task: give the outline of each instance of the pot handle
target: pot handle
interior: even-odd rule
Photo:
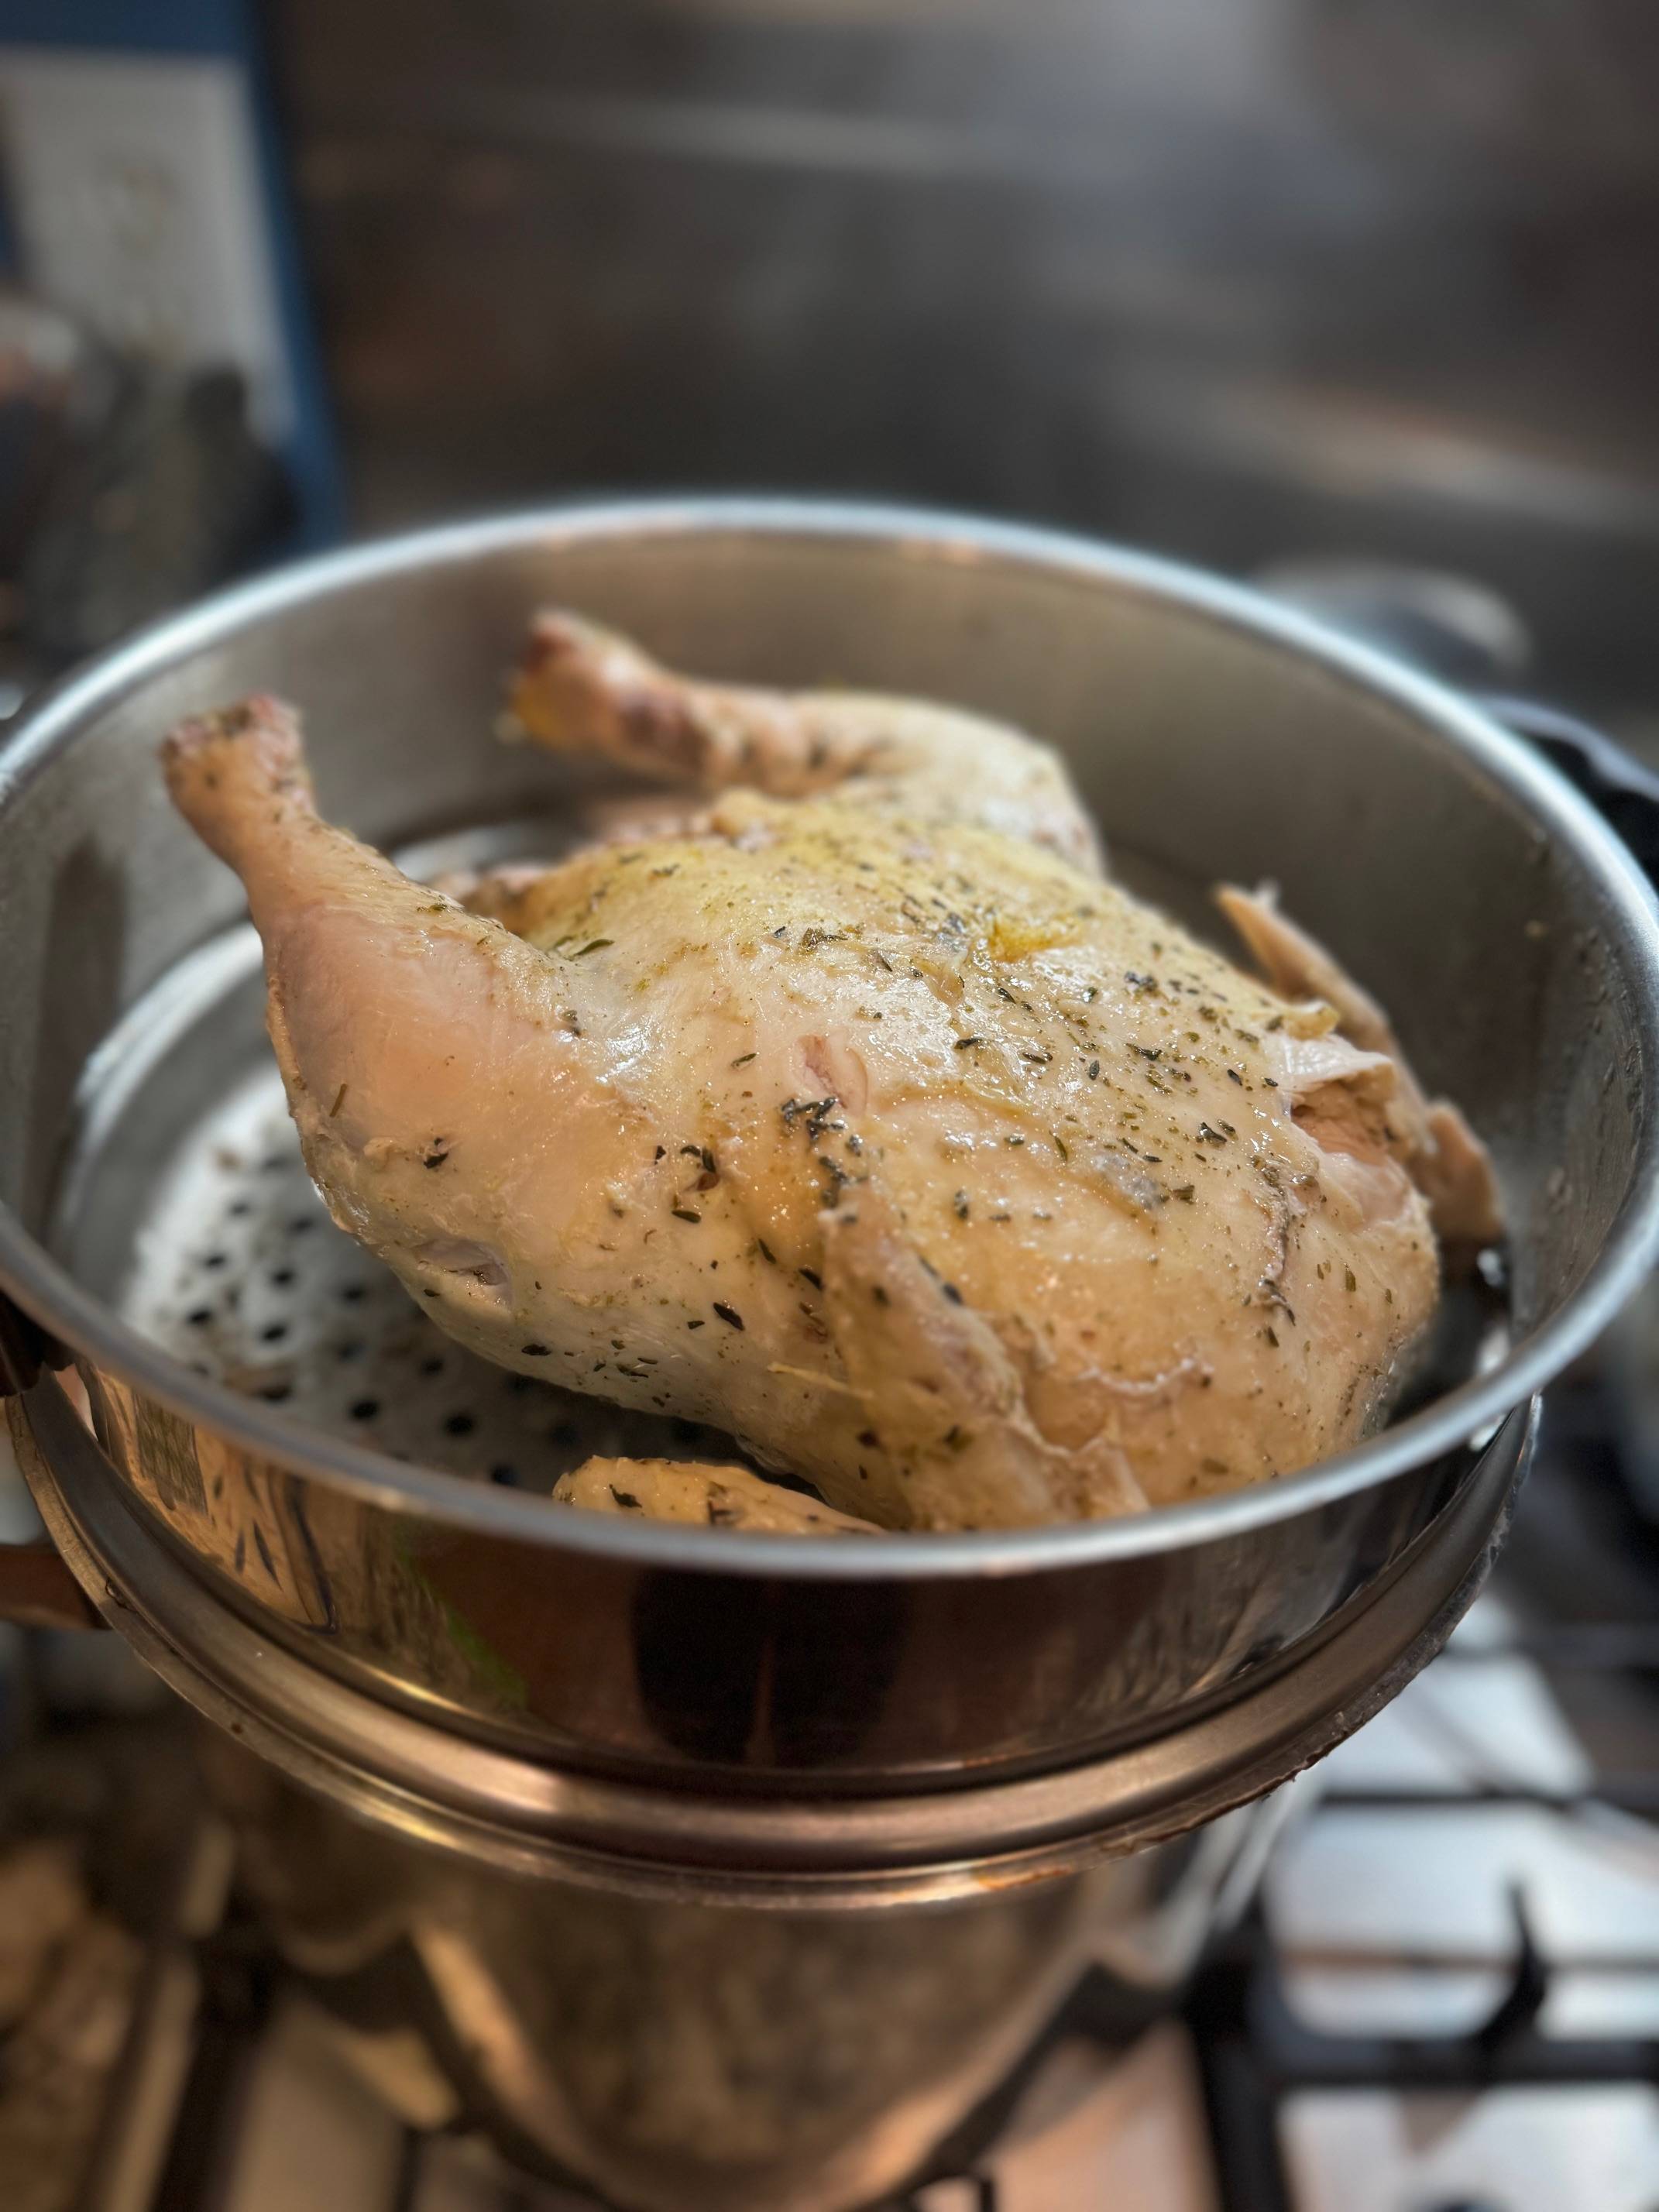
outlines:
[[[0,1623],[22,1627],[57,1631],[105,1629],[106,1625],[48,1540],[21,1543],[0,1543]]]
[[[0,1623],[51,1630],[102,1628],[106,1626],[48,1539],[0,1544]],[[37,1449],[21,1395],[38,1380],[43,1365],[59,1369],[68,1364],[68,1355],[0,1291],[0,1398],[3,1398],[12,1449],[21,1468]]]
[[[1659,775],[1589,725],[1539,701],[1502,695],[1480,694],[1477,702],[1497,720],[1531,742],[1598,811],[1626,844],[1650,878],[1659,884]]]
[[[1486,587],[1462,578],[1410,566],[1324,557],[1281,562],[1257,574],[1257,584],[1333,626],[1435,675],[1532,744],[1601,812],[1655,883],[1659,884],[1659,775],[1591,726],[1539,699],[1500,688],[1523,673],[1532,657],[1532,639],[1515,611]]]

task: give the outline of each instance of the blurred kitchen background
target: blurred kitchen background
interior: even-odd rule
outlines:
[[[1283,582],[1385,564],[1394,611],[1427,608],[1471,673],[1584,712],[1659,761],[1659,9],[1653,0],[0,0],[0,715],[57,670],[228,577],[343,537],[596,490],[684,488],[869,494],[1059,523]],[[1659,1306],[1651,1299],[1553,1394],[1540,1461],[1498,1583],[1444,1660],[1324,1771],[1254,1911],[1161,2041],[1121,2070],[1111,2021],[1061,2024],[1076,2081],[1060,2139],[1040,2124],[916,2195],[926,2212],[1078,2212],[1129,2202],[1158,2212],[1651,2212],[1659,2203]],[[179,1887],[150,1870],[206,1853],[171,1711],[112,1639],[13,1636],[0,1651],[0,2200],[9,2212],[478,2211],[575,2203],[486,2171],[362,2049],[351,2065],[272,1972],[220,1876]],[[51,1909],[58,1950],[19,1942]]]
[[[7,468],[41,494],[28,407],[50,414],[75,346],[110,345],[130,371],[240,370],[252,441],[280,459],[283,484],[262,477],[224,379],[137,400],[88,473],[100,495],[163,485],[172,532],[134,524],[135,581],[98,529],[48,503],[44,553],[8,534],[21,635],[58,655],[144,611],[145,596],[287,544],[599,488],[691,486],[870,493],[1060,522],[1246,571],[1297,555],[1367,556],[1465,574],[1504,594],[1531,631],[1550,688],[1639,732],[1659,684],[1659,19],[1650,0],[0,0],[0,101],[13,278],[73,329],[11,332]]]

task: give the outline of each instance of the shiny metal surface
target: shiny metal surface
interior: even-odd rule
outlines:
[[[1188,572],[1072,540],[929,515],[796,505],[692,502],[574,510],[451,530],[313,563],[223,598],[116,653],[40,706],[0,757],[0,1097],[4,1102],[0,1278],[77,1355],[112,1462],[204,1589],[309,1671],[477,1744],[611,1782],[857,1798],[1046,1773],[1199,1729],[1356,1620],[1471,1490],[1476,1435],[1522,1401],[1595,1334],[1642,1275],[1655,1247],[1656,1139],[1648,1074],[1659,1025],[1659,940],[1651,893],[1596,817],[1528,752],[1449,694],[1261,601]],[[288,690],[307,706],[325,805],[392,848],[574,810],[592,782],[487,742],[501,673],[532,606],[552,595],[632,629],[664,655],[734,675],[915,690],[1012,717],[1065,747],[1118,855],[1195,915],[1194,886],[1264,874],[1391,1006],[1425,1078],[1457,1096],[1495,1146],[1513,1222],[1514,1348],[1494,1365],[1353,1453],[1272,1486],[1115,1524],[823,1547],[555,1515],[534,1497],[393,1459],[200,1375],[118,1320],[160,1200],[210,1117],[261,1066],[257,992],[238,969],[236,887],[170,816],[153,769],[153,741],[173,716],[260,685]]]
[[[1248,1903],[1266,1853],[1293,1811],[1293,1792],[1244,1809],[1188,1839],[1074,1877],[962,1901],[849,1917],[594,1893],[544,1879],[512,1878],[372,1830],[300,1791],[216,1730],[202,1746],[208,1788],[238,1837],[240,1881],[283,1954],[322,2002],[398,2021],[472,2119],[486,2121],[507,2154],[640,2212],[817,2212],[890,2200],[950,2137],[949,2166],[966,2166],[991,2124],[964,2118],[1000,2085],[1093,1965],[1115,1978],[1130,2024],[1176,1998],[1206,1947]]]
[[[282,1648],[198,1577],[116,1477],[55,1381],[44,1376],[25,1399],[35,1448],[23,1462],[47,1528],[89,1596],[171,1687],[272,1765],[353,1812],[507,1874],[546,1875],[642,1897],[690,1895],[784,1909],[833,1911],[970,1897],[1140,1850],[1276,1789],[1322,1756],[1389,1699],[1439,1648],[1484,1580],[1531,1455],[1537,1405],[1516,1409],[1492,1441],[1452,1504],[1397,1569],[1320,1643],[1202,1718],[1170,1721],[1156,1737],[1065,1769],[936,1788],[829,1797],[806,1790],[641,1785],[465,1741],[437,1717],[401,1713]]]

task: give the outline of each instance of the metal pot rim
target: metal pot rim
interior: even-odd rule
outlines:
[[[1598,1336],[1659,1257],[1659,1117],[1646,1115],[1638,1139],[1629,1197],[1587,1276],[1558,1311],[1492,1369],[1374,1438],[1283,1480],[1120,1520],[1009,1531],[887,1534],[842,1546],[549,1510],[545,1500],[405,1463],[299,1425],[191,1371],[137,1334],[88,1294],[0,1205],[0,1286],[66,1346],[159,1402],[255,1455],[369,1501],[523,1541],[678,1570],[825,1581],[905,1581],[1051,1571],[1182,1549],[1311,1511],[1461,1447],[1545,1384]],[[1239,632],[1408,714],[1512,801],[1598,880],[1627,938],[1627,976],[1647,1034],[1659,1036],[1659,902],[1623,843],[1551,767],[1487,716],[1432,680],[1255,592],[1175,562],[1054,531],[927,509],[791,498],[701,496],[568,502],[408,533],[297,562],[162,620],[60,682],[26,714],[0,754],[0,811],[24,790],[57,749],[128,690],[221,638],[285,607],[410,569],[454,566],[531,545],[695,535],[834,538],[910,558],[1035,568],[1160,600],[1201,624]]]
[[[1036,1771],[988,1776],[967,1767],[948,1784],[837,1792],[709,1787],[683,1775],[669,1788],[459,1738],[430,1717],[385,1704],[370,1691],[334,1680],[270,1639],[205,1587],[112,1471],[60,1392],[47,1386],[46,1402],[30,1407],[40,1449],[30,1476],[50,1536],[89,1596],[156,1673],[196,1709],[280,1770],[368,1819],[495,1865],[647,1894],[702,1894],[798,1910],[949,1899],[1060,1874],[1163,1840],[1279,1788],[1354,1732],[1437,1654],[1481,1585],[1503,1539],[1536,1437],[1538,1400],[1517,1407],[1498,1431],[1455,1502],[1349,1619],[1218,1711],[1188,1717],[1153,1738]]]

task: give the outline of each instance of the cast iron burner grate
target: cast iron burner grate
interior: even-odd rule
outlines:
[[[1288,2001],[1273,1944],[1259,1907],[1200,1977],[1187,2010],[1199,2056],[1223,2212],[1300,2212],[1285,2161],[1280,2115],[1285,2100],[1297,2092],[1365,2088],[1472,2096],[1504,2088],[1631,2083],[1659,2087],[1659,2038],[1564,2039],[1543,2033],[1538,2024],[1552,1990],[1553,1972],[1534,1938],[1523,1890],[1510,1893],[1516,1949],[1510,1983],[1486,2018],[1464,2034],[1443,2038],[1335,2035],[1310,2029]],[[1420,2212],[1474,2212],[1474,2206],[1425,2204]]]

